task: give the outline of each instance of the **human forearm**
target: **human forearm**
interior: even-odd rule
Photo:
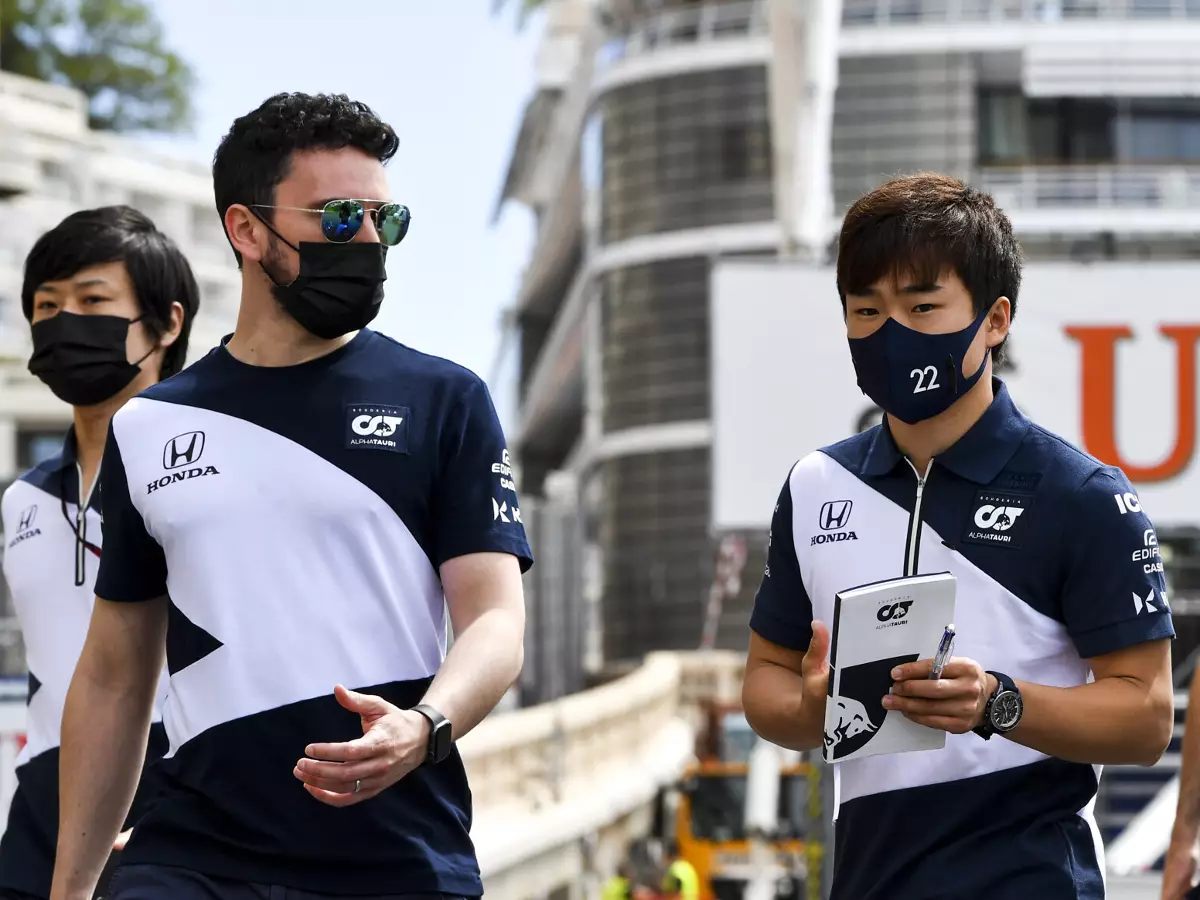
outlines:
[[[60,761],[60,824],[52,900],[72,900],[90,898],[134,796],[144,760],[155,684],[106,684],[89,669],[86,659],[82,659],[67,696],[62,727],[62,745]]]
[[[802,678],[794,672],[777,665],[762,664],[747,672],[743,686],[743,707],[748,721],[756,733],[768,741],[781,747],[800,751],[818,748],[822,745],[825,709],[824,694],[819,695],[819,702],[806,702]],[[816,695],[806,699],[817,700]]]
[[[1191,844],[1195,842],[1200,831],[1200,677],[1194,677],[1189,694],[1182,748],[1179,797],[1174,827],[1174,838]]]
[[[519,676],[523,663],[523,642],[524,618],[507,609],[499,608],[484,612],[459,634],[455,635],[455,641],[423,700],[451,721],[455,741],[471,730],[493,709]]]
[[[1153,765],[1162,755],[1170,739],[1173,716],[1173,704],[1170,692],[1147,691],[1143,685],[1121,677],[1109,677],[1071,688],[1057,688],[1017,681],[1025,705],[1021,721],[1007,736],[1011,740],[1056,758],[1091,764],[1114,765]]]

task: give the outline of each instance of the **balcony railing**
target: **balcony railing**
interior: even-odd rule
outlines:
[[[981,189],[991,193],[1002,208],[1026,210],[1043,209],[1114,209],[1169,210],[1194,209],[1200,213],[1200,167],[1106,166],[1029,166],[1018,168],[985,168],[978,173],[975,182]]]
[[[1040,22],[1123,20],[1200,20],[1200,0],[843,0],[843,24],[848,27],[857,26],[1018,22]]]
[[[728,0],[728,2],[711,2],[691,5],[686,8],[666,9],[648,16],[641,16],[630,22],[625,32],[604,45],[599,52],[598,68],[604,68],[624,58],[679,46],[768,34],[767,0]]]

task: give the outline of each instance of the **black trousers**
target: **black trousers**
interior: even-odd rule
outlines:
[[[119,854],[114,851],[109,857],[98,882],[97,888],[93,895],[93,900],[105,900],[108,896],[108,886],[113,873],[119,860]],[[47,898],[34,894],[9,888],[0,888],[0,900],[47,900]]]
[[[313,892],[284,886],[247,883],[209,876],[189,869],[155,865],[131,864],[120,867],[115,873],[104,900],[469,900],[457,896],[438,893],[394,894],[371,897],[360,895],[337,895]]]

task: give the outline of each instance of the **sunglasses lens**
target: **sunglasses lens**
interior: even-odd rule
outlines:
[[[401,242],[407,233],[411,217],[408,207],[401,204],[385,204],[379,208],[377,220],[379,233],[381,242],[388,246],[393,246]]]
[[[351,241],[360,230],[364,220],[365,212],[363,205],[355,200],[336,200],[325,205],[321,219],[321,225],[324,236],[329,242],[342,243]]]

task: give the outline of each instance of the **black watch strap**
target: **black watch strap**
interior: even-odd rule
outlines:
[[[987,669],[987,674],[993,675],[997,682],[996,688],[989,697],[984,708],[981,725],[973,730],[975,734],[987,740],[998,732],[992,723],[992,708],[996,697],[1003,691],[1017,692],[1018,688],[1013,680],[1005,674]]]
[[[452,726],[449,720],[434,708],[426,704],[419,704],[411,708],[416,712],[423,716],[430,722],[431,728],[424,764],[436,764],[441,762],[449,755],[452,744]]]

